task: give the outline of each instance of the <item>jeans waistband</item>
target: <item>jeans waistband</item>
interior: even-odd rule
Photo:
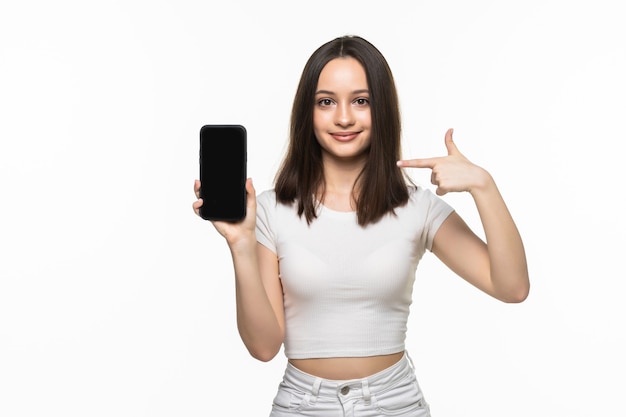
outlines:
[[[284,382],[289,385],[308,394],[313,401],[318,397],[340,397],[345,399],[357,397],[365,398],[366,402],[371,398],[371,394],[381,392],[393,387],[397,381],[400,381],[409,376],[414,372],[412,362],[406,351],[401,359],[393,365],[375,374],[364,378],[347,380],[331,380],[317,377],[302,371],[288,362],[284,377]]]

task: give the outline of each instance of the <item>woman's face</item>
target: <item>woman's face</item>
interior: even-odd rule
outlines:
[[[316,91],[313,115],[313,122],[315,135],[322,148],[324,159],[330,158],[340,161],[363,161],[370,146],[371,118],[369,92],[365,70],[357,60],[351,57],[345,58],[336,58],[328,62],[320,74]]]

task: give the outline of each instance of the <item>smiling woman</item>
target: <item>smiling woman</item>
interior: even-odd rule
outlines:
[[[241,338],[252,356],[265,362],[273,359],[283,345],[288,364],[273,404],[271,416],[371,416],[388,415],[426,417],[431,414],[404,345],[417,264],[428,249],[464,279],[493,297],[506,302],[520,302],[526,298],[529,286],[525,255],[520,235],[491,176],[462,155],[453,142],[451,128],[445,135],[446,157],[400,160],[400,115],[394,81],[385,58],[371,43],[360,37],[347,36],[332,40],[316,50],[305,65],[293,105],[289,148],[276,178],[275,188],[257,195],[249,179],[247,183],[247,217],[240,223],[212,222],[229,244],[235,272],[238,328]],[[430,169],[438,193],[469,191],[482,218],[487,243],[480,239],[451,207],[434,193],[413,184],[403,171],[404,167]],[[199,199],[192,204],[196,214],[204,202]],[[195,191],[199,197],[201,183],[196,180]]]
[[[304,68],[292,108],[291,138],[285,159],[276,179],[276,191],[278,200],[283,203],[297,202],[299,214],[303,214],[309,224],[317,217],[317,206],[320,201],[341,211],[356,211],[359,224],[364,225],[379,219],[390,210],[407,201],[408,195],[405,178],[395,164],[401,155],[400,120],[398,98],[392,73],[385,58],[371,43],[359,37],[341,37],[320,47],[310,58]],[[353,153],[351,158],[331,158],[330,149],[341,149],[345,157]],[[359,200],[358,193],[368,194],[368,198]],[[362,147],[365,153],[356,152],[355,145]],[[338,175],[331,175],[325,170],[335,170]]]

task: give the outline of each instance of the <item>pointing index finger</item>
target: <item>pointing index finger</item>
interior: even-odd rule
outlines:
[[[401,160],[397,161],[397,166],[401,167],[420,168],[427,168],[432,169],[436,163],[439,158],[420,158],[418,159],[413,159]]]

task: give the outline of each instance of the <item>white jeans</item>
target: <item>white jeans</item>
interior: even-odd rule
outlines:
[[[429,407],[417,382],[411,360],[406,352],[399,362],[380,372],[362,379],[346,380],[328,380],[304,373],[289,363],[274,400],[270,417],[289,417],[298,416],[321,417],[368,417],[391,416],[416,417],[430,417]]]

